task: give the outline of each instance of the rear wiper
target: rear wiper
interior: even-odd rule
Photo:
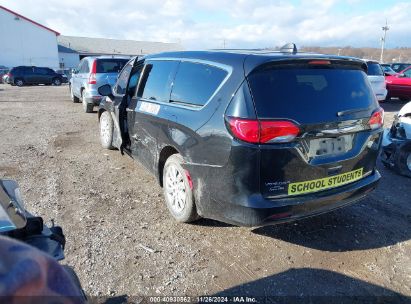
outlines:
[[[360,109],[353,109],[337,112],[337,116],[339,117],[344,116],[350,114],[361,112],[369,111],[369,108],[364,108]]]

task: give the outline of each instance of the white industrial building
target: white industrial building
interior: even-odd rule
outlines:
[[[179,43],[168,43],[148,41],[121,40],[117,39],[64,36],[57,32],[28,18],[6,8],[0,5],[0,67],[4,66],[9,68],[22,65],[48,67],[55,69],[68,69],[77,67],[80,60],[87,56],[111,55],[132,56],[140,56],[155,53],[169,51],[176,51],[184,49]]]
[[[48,67],[56,69],[59,67],[59,63],[57,43],[57,37],[61,34],[30,19],[8,9],[0,5],[0,66],[13,67],[22,65]]]

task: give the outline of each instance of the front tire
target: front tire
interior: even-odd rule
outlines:
[[[166,204],[171,214],[176,221],[187,223],[197,220],[199,217],[197,213],[192,190],[190,185],[192,185],[188,178],[185,170],[182,166],[184,160],[180,154],[173,154],[166,161],[163,172],[163,188]]]
[[[110,114],[110,112],[106,111],[105,111],[101,114],[100,119],[100,141],[103,148],[108,149],[113,149],[113,145],[112,144],[113,140],[113,136],[114,126],[113,120]]]

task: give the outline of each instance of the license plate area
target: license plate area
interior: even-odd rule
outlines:
[[[344,154],[352,149],[353,141],[353,134],[347,134],[349,135],[344,135],[334,138],[321,138],[311,139],[309,142],[309,157],[321,157],[335,155]]]

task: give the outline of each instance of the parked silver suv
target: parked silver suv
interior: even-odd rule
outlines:
[[[123,66],[128,62],[129,58],[106,56],[100,56],[98,57],[86,57],[81,60],[77,69],[73,70],[72,76],[70,80],[70,92],[72,101],[77,102],[82,101],[84,111],[88,113],[92,112],[94,107],[99,105],[101,100],[103,97],[98,93],[97,89],[104,84],[114,85],[116,81],[118,73],[122,70]]]

